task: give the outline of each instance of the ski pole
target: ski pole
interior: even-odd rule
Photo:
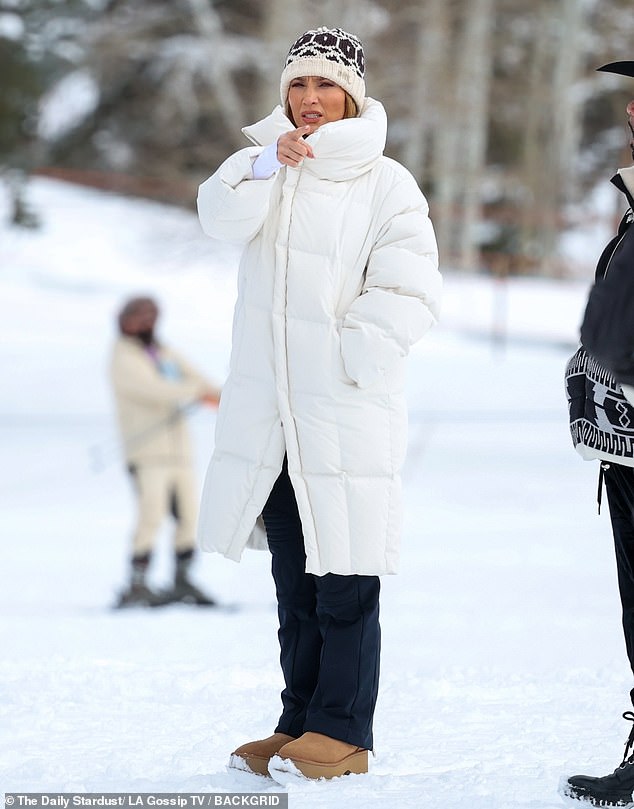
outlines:
[[[166,417],[143,429],[125,438],[122,443],[119,439],[114,443],[89,446],[92,470],[96,473],[103,472],[107,466],[119,457],[121,447],[124,452],[141,444],[157,432],[182,418],[186,416],[201,404],[200,400],[195,399],[177,408]]]

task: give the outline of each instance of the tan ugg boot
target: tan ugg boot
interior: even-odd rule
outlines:
[[[296,772],[310,779],[330,778],[353,773],[368,773],[368,751],[342,741],[315,732],[306,732],[299,738],[284,745],[269,762],[269,771],[275,778],[275,772]]]
[[[249,742],[238,747],[230,756],[229,767],[259,774],[269,777],[268,765],[270,758],[276,754],[283,745],[294,740],[294,737],[281,733],[275,733],[266,739]]]

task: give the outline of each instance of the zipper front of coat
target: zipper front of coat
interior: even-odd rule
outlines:
[[[288,466],[295,493],[301,520],[306,548],[314,559],[319,560],[319,552],[312,508],[307,487],[303,481],[302,474],[303,466],[297,426],[292,399],[291,370],[289,359],[289,335],[288,312],[289,271],[291,267],[291,241],[293,229],[293,217],[299,185],[302,178],[302,165],[290,172],[288,168],[283,190],[282,217],[280,221],[280,236],[283,228],[285,240],[285,249],[282,262],[276,255],[274,291],[274,327],[279,326],[277,337],[274,333],[274,344],[276,348],[276,369],[278,393],[278,405],[280,410],[288,460]],[[278,301],[283,303],[282,311],[276,313]],[[284,200],[284,194],[288,194],[288,199]]]
[[[292,424],[294,442],[297,447],[297,433],[295,428],[290,399],[290,373],[288,357],[288,277],[290,258],[290,245],[294,204],[300,177],[301,167],[291,173],[287,167],[282,194],[280,224],[275,249],[276,253],[275,258],[272,311],[274,336],[276,379],[278,401],[285,437],[287,453],[289,449],[288,445],[289,431]],[[295,455],[295,447],[291,447],[291,452]]]

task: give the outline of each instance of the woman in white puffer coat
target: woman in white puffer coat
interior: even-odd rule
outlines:
[[[243,132],[255,145],[232,155],[199,189],[198,206],[202,227],[209,236],[245,246],[240,268],[230,373],[222,393],[213,454],[204,486],[199,533],[201,546],[238,561],[245,546],[270,547],[279,608],[281,660],[285,681],[282,715],[273,736],[236,749],[231,764],[267,774],[293,767],[309,777],[326,777],[367,770],[367,751],[372,748],[372,719],[377,695],[380,636],[378,619],[379,575],[396,572],[401,519],[400,470],[406,449],[406,408],[404,398],[404,361],[409,349],[437,319],[441,289],[436,244],[426,202],[410,172],[383,155],[387,124],[382,104],[365,96],[363,47],[357,38],[341,30],[323,28],[305,33],[290,49],[281,82],[282,107]]]

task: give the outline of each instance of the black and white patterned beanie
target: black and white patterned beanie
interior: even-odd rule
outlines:
[[[290,84],[293,79],[304,76],[318,76],[329,79],[339,85],[353,98],[359,110],[363,108],[365,96],[365,84],[364,80],[365,66],[363,46],[357,37],[338,28],[321,27],[306,32],[293,44],[288,54],[281,78],[280,92],[282,104],[286,104]]]

